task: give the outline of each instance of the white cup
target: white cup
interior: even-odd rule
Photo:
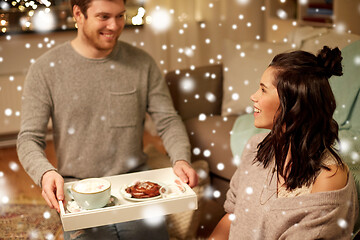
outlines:
[[[108,180],[101,178],[90,178],[81,180],[72,184],[71,189],[71,194],[73,198],[80,207],[87,210],[93,209],[100,208],[104,207],[109,201],[111,194],[111,184]]]

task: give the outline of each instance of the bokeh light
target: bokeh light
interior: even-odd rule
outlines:
[[[241,5],[245,5],[249,4],[250,0],[236,0],[237,3]]]
[[[171,13],[165,9],[157,8],[151,12],[147,18],[147,23],[149,23],[151,28],[153,29],[155,33],[161,33],[167,31],[172,25],[173,19],[172,21]]]
[[[360,55],[356,55],[354,58],[354,63],[356,66],[360,66]]]
[[[277,16],[281,19],[287,19],[288,17],[287,12],[282,9],[278,9],[277,12]]]
[[[213,93],[209,92],[207,92],[205,96],[205,97],[208,101],[213,103],[214,102],[216,101],[216,97]]]
[[[1,202],[4,204],[5,204],[9,203],[9,199],[10,200],[8,196],[4,196],[1,198]]]
[[[32,21],[34,30],[40,32],[47,32],[55,29],[57,22],[56,23],[56,18],[53,13],[49,8],[44,9],[46,10],[42,10],[36,11],[33,17]]]
[[[192,92],[194,91],[196,84],[195,86],[195,81],[191,78],[189,78],[185,77],[180,80],[180,88],[183,92],[187,93]]]

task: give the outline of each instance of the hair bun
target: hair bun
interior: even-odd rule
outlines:
[[[319,66],[324,68],[325,74],[327,78],[329,78],[333,75],[337,76],[341,76],[343,74],[342,71],[342,67],[341,63],[342,59],[341,52],[338,47],[331,49],[327,46],[324,46],[320,51],[317,56]]]

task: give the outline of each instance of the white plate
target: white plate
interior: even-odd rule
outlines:
[[[120,193],[122,194],[123,198],[130,201],[141,202],[146,201],[150,201],[152,200],[161,198],[162,196],[161,194],[157,196],[148,198],[133,198],[131,194],[127,193],[125,190],[126,188],[132,186],[137,182],[145,182],[147,181],[155,183],[160,185],[160,187],[166,186],[163,184],[155,181],[147,180],[138,180],[131,184],[127,185],[125,185],[121,188]]]

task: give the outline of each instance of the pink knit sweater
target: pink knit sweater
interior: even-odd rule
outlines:
[[[235,217],[231,225],[229,239],[351,239],[354,224],[357,218],[359,209],[358,207],[357,194],[353,178],[350,173],[347,185],[342,189],[334,191],[306,194],[294,197],[278,198],[276,193],[277,189],[277,178],[275,173],[273,177],[273,164],[269,166],[265,169],[262,165],[252,164],[255,157],[258,143],[264,138],[265,134],[259,134],[250,139],[243,153],[239,167],[232,178],[224,207],[226,211]]]

